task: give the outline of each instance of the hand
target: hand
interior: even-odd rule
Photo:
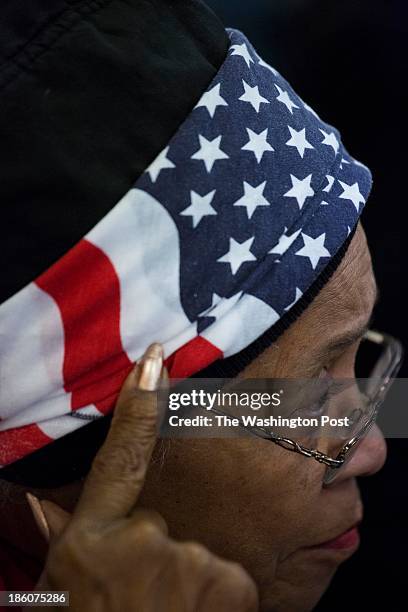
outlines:
[[[141,363],[135,367],[125,382],[118,399],[108,436],[95,458],[74,512],[69,514],[51,501],[41,501],[50,536],[50,546],[44,571],[37,586],[36,590],[64,590],[70,592],[70,609],[76,612],[217,612],[221,611],[252,612],[258,610],[258,599],[255,584],[240,565],[219,558],[197,542],[178,542],[170,538],[163,518],[155,512],[135,508],[156,439],[158,418],[156,389],[160,378],[167,382],[166,370],[162,366],[162,346],[155,344],[149,347]]]

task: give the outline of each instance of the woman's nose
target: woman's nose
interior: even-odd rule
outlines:
[[[362,439],[354,454],[344,467],[340,471],[338,476],[333,484],[352,478],[372,475],[379,471],[383,466],[386,460],[387,451],[386,442],[383,435],[378,426],[374,424],[367,435]]]

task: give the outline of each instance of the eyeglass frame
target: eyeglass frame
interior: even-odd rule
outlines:
[[[371,415],[360,429],[358,433],[345,443],[335,458],[316,449],[308,448],[297,442],[289,438],[270,433],[261,427],[247,426],[240,422],[240,426],[259,438],[272,442],[285,449],[299,454],[308,458],[312,458],[322,464],[326,465],[328,469],[338,469],[343,466],[351,451],[363,438],[375,422],[380,408],[384,401],[385,397],[401,366],[404,352],[403,347],[399,340],[390,335],[374,330],[368,330],[361,339],[366,340],[378,345],[388,346],[393,352],[391,362],[386,372],[384,372],[382,383],[376,393],[375,397],[370,399],[371,411]],[[222,412],[212,407],[212,412],[223,414]]]

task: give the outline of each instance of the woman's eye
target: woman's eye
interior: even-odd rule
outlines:
[[[327,411],[329,406],[331,394],[331,388],[333,381],[333,379],[329,371],[329,367],[323,367],[316,383],[317,387],[316,392],[314,399],[311,403],[309,410],[310,414],[314,415],[318,415],[322,414]]]

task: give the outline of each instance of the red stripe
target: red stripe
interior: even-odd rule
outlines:
[[[53,440],[48,436],[35,424],[19,427],[0,432],[0,464],[5,465],[9,464],[33,452],[49,443]]]
[[[36,280],[36,284],[53,298],[58,305],[63,322],[65,341],[64,363],[63,367],[64,389],[72,394],[72,410],[94,404],[103,414],[112,410],[121,386],[131,368],[132,364],[123,348],[120,333],[120,282],[112,263],[102,250],[86,240],[83,240]],[[197,336],[172,354],[165,362],[171,378],[184,378],[192,375],[223,356],[223,352],[201,336]]]
[[[169,371],[170,378],[186,378],[203,369],[215,361],[223,357],[222,351],[201,336],[197,336],[179,349],[166,359],[165,364]]]
[[[190,376],[223,356],[220,350],[202,337],[198,336],[173,353],[165,362],[171,378],[182,378]],[[35,424],[25,426],[0,432],[0,464],[7,465],[29,454],[53,441]],[[111,395],[97,402],[97,406],[101,411],[108,412],[114,406],[119,389],[129,370],[129,361],[126,367],[119,372],[111,374],[105,381],[105,389],[114,389]],[[101,382],[91,384],[89,388],[82,389],[81,396],[85,398],[94,390],[100,394]],[[95,378],[95,373],[91,370],[89,377],[82,375],[82,381]],[[85,331],[81,336],[89,342],[92,336]],[[41,283],[40,287],[51,286],[51,284]],[[72,390],[76,388],[75,380],[72,382]],[[86,403],[92,403],[92,399],[88,399]],[[77,398],[80,392],[74,391]],[[85,355],[85,349],[80,354]]]
[[[65,346],[63,370],[64,389],[72,394],[72,410],[92,404],[105,413],[112,409],[121,386],[132,365],[122,346],[120,331],[120,285],[118,276],[110,260],[102,250],[86,240],[82,240],[62,258],[36,280],[36,284],[53,298],[58,305],[63,322],[65,341]]]

